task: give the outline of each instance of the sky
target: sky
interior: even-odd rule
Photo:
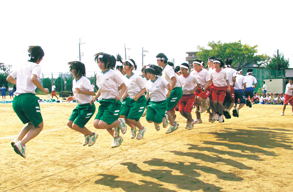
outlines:
[[[94,60],[94,53],[103,52],[115,55],[120,54],[125,60],[125,49],[127,59],[133,58],[140,69],[142,65],[142,49],[146,50],[143,60],[143,64],[156,64],[156,54],[161,52],[166,54],[169,60],[174,60],[176,66],[184,62],[187,55],[186,52],[197,51],[197,46],[207,47],[208,42],[212,41],[226,43],[240,41],[251,46],[257,45],[258,54],[265,54],[272,56],[279,50],[290,63],[290,67],[293,67],[293,44],[291,20],[292,4],[290,0],[273,1],[269,0],[248,0],[244,1],[226,0],[182,0],[178,1],[166,0],[109,0],[105,1],[99,0],[52,0],[48,1],[42,0],[20,0],[10,1],[0,0],[0,62],[16,66],[27,61],[27,50],[29,45],[38,45],[43,48],[45,55],[41,63],[42,73],[46,74],[69,71],[67,62],[79,60],[79,41],[82,55],[81,60],[85,65],[88,74],[100,70]]]

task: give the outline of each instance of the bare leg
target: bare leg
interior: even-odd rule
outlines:
[[[171,111],[167,111],[168,119],[171,125],[174,126],[175,126],[175,122],[172,114],[171,115]]]
[[[31,128],[27,133],[25,137],[21,140],[21,144],[24,145],[32,139],[36,137],[42,130],[43,128],[43,124],[44,124],[43,122],[41,123],[36,127]]]
[[[132,119],[127,119],[127,121],[129,121],[133,127],[130,128],[134,129],[136,125],[137,128],[138,127],[139,130],[143,130],[143,128],[140,122]]]
[[[72,122],[73,121],[68,121],[67,125],[72,129],[81,133],[84,135],[91,135],[94,133],[90,131],[86,128],[87,127],[81,128],[77,125]]]
[[[23,139],[28,132],[29,131],[33,128],[35,127],[31,124],[33,123],[28,122],[30,123],[28,123],[25,125],[24,126],[20,132],[18,136],[17,140],[20,141]]]

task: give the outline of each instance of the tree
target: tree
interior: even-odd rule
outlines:
[[[3,63],[0,63],[0,85],[1,87],[3,83],[4,85],[7,89],[7,83],[6,79],[9,74],[10,74],[11,66],[12,65],[7,65]]]
[[[203,47],[198,46],[197,48],[199,51],[197,54],[200,60],[207,61],[209,57],[214,56],[221,59],[222,61],[226,61],[224,60],[229,57],[233,59],[232,67],[243,67],[245,63],[250,63],[252,62],[256,64],[260,62],[264,62],[270,56],[264,55],[257,55],[257,45],[251,47],[251,46],[247,45],[243,45],[242,46],[241,41],[229,43],[221,43],[220,41],[216,43],[216,42],[213,41],[208,43],[208,46],[212,49],[206,49]]]
[[[289,68],[289,60],[287,60],[285,59],[283,54],[279,54],[279,50],[278,49],[276,54],[274,54],[269,63],[266,67],[267,68],[273,70],[280,70],[284,71],[285,69]]]

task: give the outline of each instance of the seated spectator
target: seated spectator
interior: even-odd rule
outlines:
[[[259,93],[255,93],[253,97],[253,99],[252,99],[254,104],[258,104],[260,102],[260,98]]]
[[[283,92],[282,94],[281,92],[280,97],[283,104],[285,100],[285,98]]]
[[[260,104],[265,104],[269,101],[268,100],[265,94],[263,94],[260,99]]]
[[[275,104],[282,105],[283,103],[279,94],[276,94],[275,100]]]
[[[269,101],[269,104],[275,104],[275,98],[273,93],[270,93],[269,99],[268,103]]]

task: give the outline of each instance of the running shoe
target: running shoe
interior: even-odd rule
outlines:
[[[237,114],[237,110],[235,109],[233,109],[232,114],[234,117],[238,117]]]
[[[19,142],[18,141],[18,139],[16,138],[11,142],[11,146],[14,147],[15,143]]]
[[[200,119],[195,119],[194,122],[194,124],[201,124],[202,122],[202,120]]]
[[[188,127],[187,125],[186,129],[189,130],[193,129],[194,124],[194,120],[192,123],[188,123]]]
[[[124,119],[122,118],[120,118],[119,121],[120,121],[119,125],[118,125],[121,130],[121,133],[124,134],[126,133],[127,129],[127,127]]]
[[[185,123],[185,128],[188,129],[188,128],[191,123],[187,121],[186,125]]]
[[[230,115],[229,111],[225,110],[223,111],[223,115],[224,115],[226,119],[231,119],[231,115]]]
[[[95,144],[96,140],[98,137],[98,136],[95,132],[91,135],[89,135],[89,140],[88,145],[89,147]]]
[[[165,116],[163,119],[163,128],[166,128],[168,125],[168,115],[166,113]]]
[[[111,148],[115,148],[120,146],[123,141],[123,139],[120,135],[119,137],[115,137],[113,140],[111,147]]]
[[[174,126],[171,125],[170,128],[166,131],[166,135],[167,134],[171,133],[178,129],[178,125],[176,121]]]
[[[19,142],[15,143],[14,148],[15,152],[20,155],[24,158],[26,158],[26,148],[25,150],[26,146],[21,144],[21,141],[17,141]]]
[[[160,130],[160,126],[157,124],[155,124],[155,128],[158,132]]]
[[[113,128],[112,128],[114,132],[113,135],[114,137],[118,137],[120,129],[119,125],[117,126]]]
[[[224,121],[224,116],[223,115],[219,115],[219,123],[223,123]]]
[[[89,141],[89,136],[91,135],[84,135],[84,141],[82,145],[84,146],[88,145]]]
[[[146,133],[146,129],[143,125],[143,129],[141,130],[139,130],[139,131],[136,138],[138,139],[136,140],[139,140],[143,138],[145,131]]]
[[[281,116],[284,116],[284,112],[283,113],[282,111]],[[292,115],[293,115],[293,114],[292,113]]]
[[[131,130],[131,139],[134,139],[136,136],[136,128],[132,129]]]

